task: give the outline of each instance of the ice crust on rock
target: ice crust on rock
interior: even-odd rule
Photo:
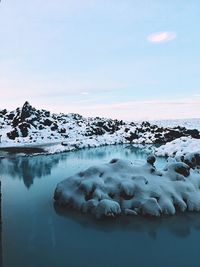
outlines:
[[[147,163],[142,166],[134,166],[132,162],[120,159],[112,159],[109,163],[91,167],[68,178],[58,184],[54,194],[54,198],[57,204],[79,210],[85,213],[93,213],[97,218],[104,217],[114,217],[121,214],[132,215],[145,215],[160,216],[161,214],[172,215],[179,211],[200,211],[200,175],[197,169],[191,169],[187,164],[180,162],[168,163],[162,171],[157,170],[154,165],[154,159],[151,155],[147,160]]]

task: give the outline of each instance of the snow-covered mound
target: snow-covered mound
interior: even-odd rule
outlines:
[[[175,161],[180,161],[185,163],[192,168],[195,168],[200,166],[200,140],[189,137],[182,137],[166,144],[161,146],[155,150],[155,154],[158,156],[169,157],[174,158],[177,160]]]
[[[158,148],[157,148],[155,153],[157,156],[170,157],[180,157],[185,155],[189,153],[196,153],[200,152],[200,140],[189,137],[182,137],[167,143],[164,145],[163,145]]]
[[[199,130],[193,130],[178,126],[174,128],[165,128],[146,122],[137,123],[96,117],[97,118],[85,118],[78,114],[52,114],[48,111],[44,110],[38,110],[33,107],[27,102],[22,107],[10,112],[5,109],[0,111],[0,128],[1,142],[0,147],[46,144],[55,144],[55,146],[48,147],[48,152],[51,153],[62,151],[67,151],[81,148],[94,147],[104,145],[126,143],[135,143],[139,144],[143,143],[150,144],[164,144],[182,136],[191,136],[194,138],[200,138]]]
[[[159,216],[163,214],[171,215],[176,213],[178,210],[183,211],[187,210],[192,211],[200,211],[200,175],[197,169],[193,170],[186,164],[182,162],[177,162],[169,163],[163,171],[159,171],[154,167],[155,160],[155,156],[148,156],[146,165],[140,166],[134,166],[132,162],[119,159],[112,159],[109,163],[91,167],[86,170],[68,178],[57,185],[54,196],[55,201],[59,205],[74,208],[86,213],[93,213],[97,218],[104,217],[113,217],[122,214],[133,215],[144,214],[155,216]]]

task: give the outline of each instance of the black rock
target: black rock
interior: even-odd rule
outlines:
[[[20,136],[19,135],[17,129],[16,129],[12,130],[12,131],[7,133],[8,138],[12,140],[16,140],[14,139]]]
[[[153,155],[149,155],[147,158],[147,163],[148,163],[153,166],[156,160],[156,157]]]
[[[18,126],[21,132],[22,136],[23,137],[27,137],[29,132],[29,130],[31,127],[29,123],[23,122],[24,123],[20,123]]]

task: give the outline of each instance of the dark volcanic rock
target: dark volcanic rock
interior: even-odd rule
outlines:
[[[22,137],[27,137],[29,132],[29,130],[31,127],[29,123],[23,122],[24,123],[20,123],[18,126],[21,132]]]
[[[14,139],[20,136],[19,135],[17,129],[12,130],[11,132],[7,133],[8,138],[12,140],[16,140]]]
[[[156,160],[156,157],[153,155],[149,155],[147,158],[147,163],[148,163],[153,166]]]
[[[192,130],[189,129],[187,130],[185,130],[184,133],[186,135],[188,135],[194,138],[200,139],[200,135],[198,130],[196,129],[190,129]]]
[[[26,122],[28,122],[33,125],[34,121],[37,120],[38,120],[38,111],[34,108],[26,101],[23,106],[22,109],[19,109],[19,107],[16,111],[16,114],[14,118],[12,123],[13,127],[15,127],[19,125],[19,123]]]
[[[53,122],[53,121],[49,119],[45,119],[43,123],[45,127],[46,126],[51,126]]]
[[[52,131],[56,131],[58,129],[58,125],[55,123],[53,123],[53,126],[51,128]]]
[[[4,110],[0,110],[0,115],[4,115],[2,116],[6,115],[7,111],[6,109],[2,109]]]
[[[192,168],[200,167],[200,152],[198,153],[190,153],[185,156],[183,156],[181,160],[185,163]]]
[[[173,163],[175,172],[176,172],[184,176],[184,177],[188,177],[190,173],[190,168],[187,164],[181,163]]]
[[[138,137],[140,136],[136,133],[131,132],[129,136],[125,138],[127,139],[126,140],[130,142],[130,143],[134,141],[133,140],[140,138]]]
[[[7,115],[8,120],[13,120],[13,119],[15,115],[14,113],[11,113]]]

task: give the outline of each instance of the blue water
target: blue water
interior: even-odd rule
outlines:
[[[66,210],[54,206],[53,195],[56,184],[67,177],[93,164],[107,162],[114,158],[128,158],[140,165],[146,158],[145,152],[140,149],[123,145],[118,145],[48,156],[26,157],[12,157],[0,160],[0,175],[2,183],[2,248],[1,255],[3,259],[3,267],[84,267],[152,267],[160,266],[165,267],[193,267],[200,266],[199,244],[200,240],[200,214],[188,213],[161,219],[134,217],[126,217],[115,220],[103,221],[97,221],[92,218],[74,211]],[[159,168],[163,167],[165,160],[161,159],[156,163]]]

